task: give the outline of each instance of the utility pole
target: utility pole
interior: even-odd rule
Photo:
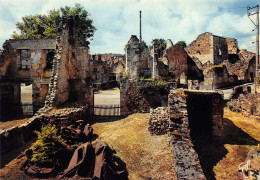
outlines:
[[[141,11],[139,12],[140,14],[140,46],[141,44],[141,38],[142,40],[141,31]],[[141,52],[140,51],[140,53],[141,53]]]
[[[255,87],[255,93],[257,93],[257,82],[256,82],[258,74],[259,57],[259,5],[255,5],[257,6],[250,8],[252,7],[247,7],[247,13],[247,14],[249,18],[256,27],[256,62],[255,75],[255,79],[254,83]],[[254,15],[256,14],[256,23],[255,23],[251,20],[249,16]],[[254,9],[255,7],[256,11],[257,12],[249,13],[248,11],[252,9]]]

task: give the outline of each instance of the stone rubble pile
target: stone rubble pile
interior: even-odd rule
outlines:
[[[167,132],[171,132],[173,129],[173,123],[169,121],[169,109],[166,107],[159,107],[155,109],[152,109],[151,107],[150,112],[149,126],[148,128],[151,134],[161,135],[162,134],[166,134]]]

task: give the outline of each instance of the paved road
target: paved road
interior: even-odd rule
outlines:
[[[219,89],[216,89],[216,91],[222,91],[224,94],[224,99],[227,100],[228,100],[232,97],[230,97],[233,91],[233,88],[237,86],[233,86],[232,87],[228,87]],[[254,90],[254,84],[252,83],[245,83],[247,84],[236,85],[238,86],[245,85],[247,85],[251,87],[251,91],[253,94]]]
[[[95,92],[94,99],[94,104],[97,105],[120,105],[120,90],[117,88],[113,88],[115,89],[105,90],[101,90],[97,93],[98,92]]]
[[[32,103],[32,85],[25,86],[23,83],[21,86],[21,102],[24,103]]]

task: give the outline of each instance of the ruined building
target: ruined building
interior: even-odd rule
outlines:
[[[253,69],[255,68],[254,59],[254,53],[243,53],[243,51],[238,50],[237,43],[236,39],[222,37],[214,35],[210,33],[203,33],[185,49],[188,54],[199,69],[203,72],[204,80],[203,82],[200,82],[200,89],[214,89],[236,84],[251,81],[253,80],[250,78],[255,76]],[[244,56],[243,54],[248,54]],[[243,66],[243,68],[240,67]]]
[[[76,102],[77,105],[82,105],[91,104],[93,97],[92,86],[90,78],[88,51],[88,43],[85,39],[85,36],[79,31],[79,19],[77,16],[73,17],[64,17],[60,26],[57,39],[19,40],[8,40],[4,43],[0,61],[0,84],[1,92],[0,96],[1,102],[0,107],[1,117],[1,121],[13,118],[13,116],[18,116],[22,115],[21,100],[21,83],[32,84],[33,89],[32,93],[33,99],[33,108],[35,112],[46,104],[46,107],[60,106],[69,102]]]
[[[237,84],[248,82],[252,82],[255,76],[255,54],[245,50],[239,50],[237,40],[232,38],[228,38],[214,35],[207,32],[202,34],[187,47],[184,50],[181,46],[173,45],[171,41],[167,39],[167,47],[165,51],[164,56],[161,61],[168,67],[168,76],[176,79],[181,86],[182,87],[187,87],[190,89],[215,89]]]
[[[125,61],[124,57],[116,55],[111,54],[107,55],[108,54],[101,55],[103,54],[100,54],[96,55],[91,55],[90,58],[90,71],[92,72],[92,76],[94,84],[95,87],[100,88],[110,88],[116,86],[120,83],[120,76],[125,70]]]

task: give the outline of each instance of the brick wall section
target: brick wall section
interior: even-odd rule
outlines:
[[[177,77],[179,77],[184,71],[187,74],[188,67],[187,62],[187,55],[186,51],[182,47],[178,45],[174,45],[166,50],[166,55],[168,62],[169,68],[169,72],[173,72],[176,78]]]

